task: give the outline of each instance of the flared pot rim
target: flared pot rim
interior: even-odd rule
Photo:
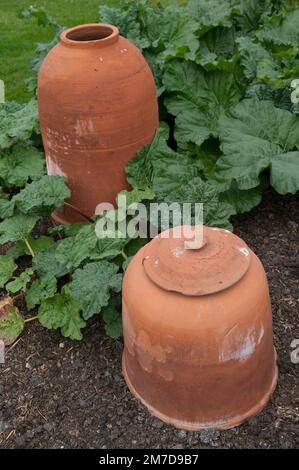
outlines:
[[[60,38],[62,44],[69,46],[82,48],[83,47],[105,47],[114,43],[118,41],[119,35],[119,29],[115,26],[110,24],[100,23],[90,23],[88,24],[82,24],[65,30],[61,33]]]

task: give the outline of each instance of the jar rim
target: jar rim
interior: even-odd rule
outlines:
[[[92,23],[90,24],[84,24],[73,27],[65,30],[61,33],[60,38],[61,42],[67,45],[81,47],[92,46],[96,46],[103,47],[112,44],[118,40],[119,35],[119,31],[117,27],[109,24],[99,23]]]

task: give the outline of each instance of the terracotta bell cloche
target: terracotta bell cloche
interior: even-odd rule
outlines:
[[[203,243],[196,249],[189,249],[190,235],[181,234],[177,239],[172,229],[157,236],[137,253],[128,266],[123,283],[123,325],[125,346],[123,356],[123,373],[129,389],[148,409],[151,413],[165,422],[186,430],[223,429],[238,425],[248,418],[258,413],[266,404],[275,388],[278,374],[272,331],[272,316],[267,279],[261,262],[245,242],[232,233],[223,229],[203,227]]]
[[[141,52],[131,42],[120,36],[116,26],[105,24],[88,24],[75,27],[62,32],[59,43],[48,53],[39,71],[38,86],[38,102],[42,137],[46,155],[47,171],[49,175],[66,176],[71,195],[66,205],[52,214],[58,223],[70,223],[82,220],[82,215],[89,218],[95,214],[96,206],[101,203],[114,203],[117,193],[128,186],[123,166],[145,145],[151,143],[158,125],[158,105],[156,89],[152,72]]]

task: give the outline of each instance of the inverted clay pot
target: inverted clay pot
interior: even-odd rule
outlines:
[[[123,355],[123,374],[132,393],[158,418],[179,428],[194,430],[209,428],[225,429],[238,425],[251,416],[257,414],[266,404],[275,388],[277,379],[276,353],[273,344],[271,307],[266,276],[261,263],[257,257],[240,238],[226,230],[204,227],[204,244],[201,249],[194,250],[186,249],[185,244],[186,237],[172,238],[173,230],[169,230],[170,238],[157,237],[139,251],[130,263],[124,278],[123,289],[123,321],[125,348]]]
[[[40,69],[38,84],[38,98],[40,119],[43,141],[46,154],[48,175],[65,175],[72,193],[69,203],[78,211],[65,206],[54,213],[54,218],[60,223],[69,223],[81,220],[80,212],[89,217],[93,215],[98,204],[104,202],[114,203],[116,194],[127,186],[124,170],[124,165],[146,144],[150,143],[154,136],[158,123],[158,106],[154,78],[146,61],[138,49],[126,39],[120,36],[117,27],[103,24],[87,24],[68,29],[62,33],[60,42],[49,52]]]

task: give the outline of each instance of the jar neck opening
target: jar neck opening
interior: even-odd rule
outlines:
[[[91,45],[96,45],[101,47],[115,42],[118,40],[119,34],[118,28],[112,25],[106,24],[87,24],[85,25],[80,25],[69,29],[62,32],[61,36],[60,36],[62,43],[66,44],[70,46],[85,47]]]

